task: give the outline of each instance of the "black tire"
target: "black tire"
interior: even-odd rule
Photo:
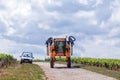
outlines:
[[[28,62],[31,64],[32,64],[32,61]]]
[[[69,56],[68,61],[67,67],[70,68],[71,68],[71,58]]]
[[[53,58],[50,58],[50,68],[54,68],[53,63]]]
[[[22,64],[22,61],[20,61],[20,64]]]

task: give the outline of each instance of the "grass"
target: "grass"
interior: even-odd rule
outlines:
[[[120,71],[109,70],[105,68],[98,67],[86,65],[80,64],[72,64],[73,68],[74,67],[82,68],[93,72],[99,73],[110,77],[117,78],[115,79],[120,80]]]
[[[82,67],[82,68],[95,72],[108,76],[113,77],[119,80],[120,80],[120,71],[109,70],[105,68],[103,68],[92,66],[86,66]]]
[[[45,75],[41,68],[37,65],[33,64],[26,63],[22,64],[17,64],[17,65],[13,67],[14,66],[6,68],[1,68],[0,71],[0,80],[45,80]]]

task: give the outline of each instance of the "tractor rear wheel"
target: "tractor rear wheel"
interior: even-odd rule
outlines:
[[[50,68],[54,68],[53,59],[54,58],[50,58]]]
[[[67,67],[70,68],[71,68],[71,58],[69,56],[68,61]]]

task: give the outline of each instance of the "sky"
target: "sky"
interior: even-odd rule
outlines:
[[[59,37],[73,36],[77,38],[76,39],[74,47],[74,52],[73,56],[76,57],[85,57],[106,58],[120,58],[120,0],[0,0],[0,53],[7,53],[12,54],[15,58],[19,59],[19,57],[22,53],[24,51],[29,52],[33,52],[35,59],[43,59],[47,57],[46,52],[46,48],[45,41],[50,37],[54,37],[52,38]]]

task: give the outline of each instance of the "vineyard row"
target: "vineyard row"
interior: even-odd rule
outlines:
[[[112,70],[120,70],[120,59],[112,59],[98,58],[73,58],[75,57],[71,58],[71,63],[82,64],[91,66],[102,67]],[[60,61],[64,62],[67,60],[64,58],[56,58],[56,61]],[[47,61],[49,61],[49,58],[44,59]]]

